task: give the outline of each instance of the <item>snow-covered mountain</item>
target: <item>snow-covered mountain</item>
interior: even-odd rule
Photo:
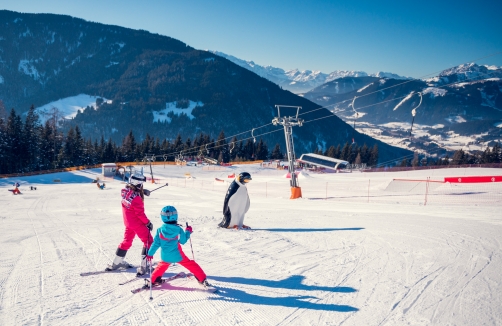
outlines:
[[[285,89],[297,94],[305,93],[323,84],[340,78],[349,77],[365,77],[370,76],[375,77],[401,79],[411,79],[388,72],[379,72],[372,74],[367,74],[366,72],[360,71],[337,70],[328,74],[317,70],[305,70],[301,71],[297,69],[285,70],[280,68],[269,66],[262,66],[257,64],[253,61],[248,61],[240,59],[234,56],[217,51],[208,51],[225,58],[240,66],[249,70],[275,83]]]
[[[206,51],[197,50],[176,39],[143,31],[89,22],[68,16],[47,14],[26,14],[0,10],[0,100],[5,108],[13,108],[21,115],[32,106],[50,114],[54,107],[66,118],[63,132],[78,125],[83,138],[111,139],[118,144],[132,130],[139,141],[148,136],[161,139],[194,138],[202,131],[216,137],[224,130],[225,135],[235,135],[262,125],[263,141],[273,146],[277,143],[284,149],[284,137],[279,133],[267,133],[273,129],[270,123],[276,113],[273,106],[278,103],[294,103],[303,108],[303,119],[317,122],[304,125],[295,135],[295,148],[298,153],[311,152],[320,147],[343,145],[352,133],[351,127],[314,103],[283,89],[274,83],[222,57]],[[385,161],[396,159],[411,152],[399,148],[395,148],[357,132],[353,137],[361,144],[378,145],[379,159]],[[261,72],[304,82],[306,78],[292,72],[287,78],[281,70],[268,67]],[[316,79],[314,73],[308,73],[312,78]]]
[[[344,77],[326,83],[306,93],[304,97],[326,107],[343,120],[354,125],[358,131],[392,145],[433,154],[442,154],[446,151],[462,149],[466,151],[482,151],[502,138],[502,68],[495,66],[481,66],[474,63],[468,63],[442,71],[438,76],[424,80],[412,80],[405,82],[391,78],[373,77]],[[414,120],[413,130],[411,124]]]
[[[502,67],[491,65],[478,65],[474,63],[468,63],[447,69],[442,71],[438,76],[424,80],[431,86],[439,86],[457,82],[466,81],[470,82],[492,78],[502,78]]]

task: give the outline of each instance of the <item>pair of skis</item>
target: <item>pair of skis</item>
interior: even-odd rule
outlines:
[[[163,278],[161,282],[162,283],[156,283],[152,284],[152,287],[161,287],[162,285],[163,284],[176,279],[182,278],[186,278],[194,280],[198,282],[193,276],[192,274],[187,274],[183,272],[181,272],[177,274],[167,278]],[[208,286],[200,285],[200,288],[194,288],[186,289],[189,290],[200,291],[213,293],[217,292],[217,289],[213,286]],[[151,289],[150,288],[150,281],[149,279],[145,279],[145,283],[142,287],[137,288],[130,291],[134,294],[144,291]]]
[[[110,273],[117,273],[127,271],[127,270],[136,267],[132,265],[130,265],[124,268],[120,268],[115,270],[106,270],[94,271],[84,272],[80,273],[80,276],[87,276],[103,274]]]

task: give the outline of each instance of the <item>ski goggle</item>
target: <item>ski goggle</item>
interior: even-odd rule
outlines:
[[[242,180],[244,181],[243,182],[247,183],[251,181],[251,179],[250,178],[246,178]]]

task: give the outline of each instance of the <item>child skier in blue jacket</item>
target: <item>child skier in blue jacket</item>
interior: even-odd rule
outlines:
[[[162,276],[168,268],[171,263],[178,263],[189,270],[197,279],[201,285],[207,287],[211,286],[206,279],[206,275],[199,265],[195,261],[188,258],[182,250],[181,245],[186,243],[190,237],[192,230],[191,226],[187,226],[185,231],[177,224],[178,216],[176,209],[172,206],[165,206],[160,213],[160,217],[164,223],[156,232],[153,243],[149,249],[147,258],[150,262],[159,247],[161,248],[161,261],[154,270],[151,276],[151,280],[152,284],[160,284],[162,281]]]

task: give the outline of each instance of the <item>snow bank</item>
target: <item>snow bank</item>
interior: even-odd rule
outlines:
[[[36,108],[36,112],[40,115],[40,119],[43,125],[51,116],[52,110],[55,107],[59,110],[61,118],[69,119],[74,118],[79,110],[84,110],[88,106],[96,108],[96,100],[102,97],[83,94],[78,94],[80,95],[65,98],[46,104],[40,107]],[[110,101],[104,98],[102,99],[108,102]]]

